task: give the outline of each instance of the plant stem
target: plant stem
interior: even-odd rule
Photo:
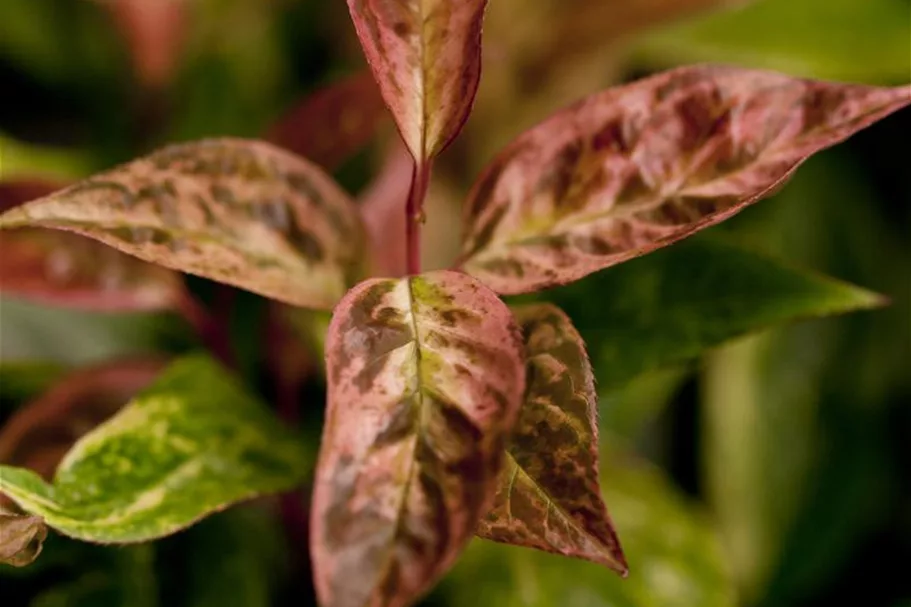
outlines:
[[[409,275],[415,275],[421,272],[420,227],[424,220],[423,204],[427,193],[433,162],[429,160],[424,162],[415,161],[409,193],[406,205],[406,232],[407,254],[407,271]]]

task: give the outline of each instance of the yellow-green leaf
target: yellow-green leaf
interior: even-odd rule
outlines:
[[[62,462],[51,485],[30,470],[0,465],[0,491],[14,500],[25,511],[44,518],[47,524],[61,533],[82,540],[106,543],[123,543],[145,541],[174,533],[208,514],[257,495],[287,490],[301,482],[308,471],[308,452],[299,440],[216,364],[204,356],[191,356],[174,363],[149,387],[112,418],[79,440]]]

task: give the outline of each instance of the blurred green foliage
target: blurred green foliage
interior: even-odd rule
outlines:
[[[548,295],[569,310],[593,353],[601,394],[605,494],[630,558],[632,576],[624,582],[591,565],[478,541],[427,603],[435,605],[702,607],[729,605],[776,607],[828,605],[854,595],[871,607],[911,606],[911,580],[904,569],[911,560],[911,409],[911,187],[906,166],[911,119],[907,110],[807,164],[781,193],[700,239],[643,258]],[[37,175],[71,180],[141,153],[161,142],[219,135],[255,136],[308,91],[361,65],[342,3],[311,0],[198,0],[192,8],[186,43],[174,80],[165,90],[141,90],[122,39],[101,3],[84,0],[4,0],[0,13],[0,178]],[[301,538],[288,539],[272,502],[234,509],[155,545],[110,549],[51,537],[36,565],[24,570],[0,569],[0,592],[5,607],[103,607],[308,605],[313,601]],[[625,40],[591,52],[604,64],[595,78],[576,78],[561,95],[578,96],[608,83],[684,62],[713,61],[776,69],[803,76],[888,84],[911,80],[911,4],[906,0],[759,0],[731,8],[640,31],[628,28]],[[0,416],[36,395],[58,369],[143,351],[186,352],[198,344],[172,315],[104,315],[53,309],[3,298],[0,302]],[[771,322],[798,314],[803,301],[861,295],[831,282],[795,282],[763,265],[779,262],[740,253],[742,245],[862,286],[893,300],[887,309],[773,329],[720,348],[694,362],[700,352],[758,325],[731,320],[735,304]],[[270,395],[263,367],[264,302],[243,293],[229,315],[245,381]],[[302,388],[307,436],[317,439],[322,382],[315,378]],[[470,148],[440,159],[450,177],[487,154],[489,143],[473,137]],[[370,161],[341,173],[342,184],[354,189],[369,179]],[[496,132],[497,112],[482,107],[472,133]],[[191,287],[203,301],[218,299],[219,288],[195,279]],[[521,108],[530,101],[520,88],[496,106]],[[787,310],[761,299],[775,290],[791,293]],[[629,449],[651,455],[662,471],[626,457]],[[667,312],[677,307],[681,316],[710,319],[687,327]],[[581,59],[578,51],[547,58],[557,65]],[[487,28],[486,39],[510,41],[509,32]],[[712,256],[711,271],[696,271]]]

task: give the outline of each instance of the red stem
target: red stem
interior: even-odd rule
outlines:
[[[422,163],[416,161],[414,166],[411,185],[406,205],[406,232],[407,254],[407,271],[410,276],[421,273],[420,227],[424,220],[423,204],[427,193],[432,166],[432,161],[428,160]]]

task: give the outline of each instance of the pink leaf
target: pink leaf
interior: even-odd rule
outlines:
[[[506,461],[493,506],[478,526],[478,537],[584,559],[610,567],[623,575],[627,574],[627,565],[615,530],[601,496],[597,415],[598,402],[593,373],[582,339],[564,312],[550,304],[535,304],[513,308],[524,335],[528,383],[523,406],[508,447]]]
[[[699,66],[679,69],[590,96],[520,136],[499,155],[475,185],[465,209],[464,269],[502,294],[516,294],[574,281],[591,273],[667,245],[734,215],[746,206],[774,192],[805,159],[911,103],[911,87],[889,88],[802,80],[771,72],[718,66]]]
[[[316,584],[321,604],[329,607],[406,606],[427,591],[451,566],[473,534],[479,519],[489,508],[498,480],[506,441],[517,418],[524,387],[521,336],[508,308],[489,290],[467,275],[448,270],[402,279],[370,279],[351,290],[334,311],[327,338],[328,409],[314,486],[311,546]]]
[[[301,158],[264,142],[227,138],[172,145],[53,194],[9,210],[0,217],[0,228],[40,227],[70,231],[90,237],[143,260],[238,287],[302,307],[331,308],[364,271],[366,240],[358,211],[346,194],[320,169]]]
[[[0,293],[49,304],[100,311],[148,311],[176,307],[183,293],[183,284],[179,275],[169,270],[136,259],[84,236],[48,229],[21,228],[0,233]],[[24,181],[0,183],[0,210],[12,208],[29,200],[48,195],[63,187],[57,184]]]
[[[436,155],[456,136],[469,114],[479,81],[481,45],[481,26],[487,0],[432,1],[426,0],[347,0],[357,33],[386,103],[391,110],[404,140],[416,161],[422,165]]]
[[[269,131],[268,140],[332,171],[372,141],[383,121],[389,119],[378,88],[370,72],[363,72],[332,84],[314,93],[280,119]]]

